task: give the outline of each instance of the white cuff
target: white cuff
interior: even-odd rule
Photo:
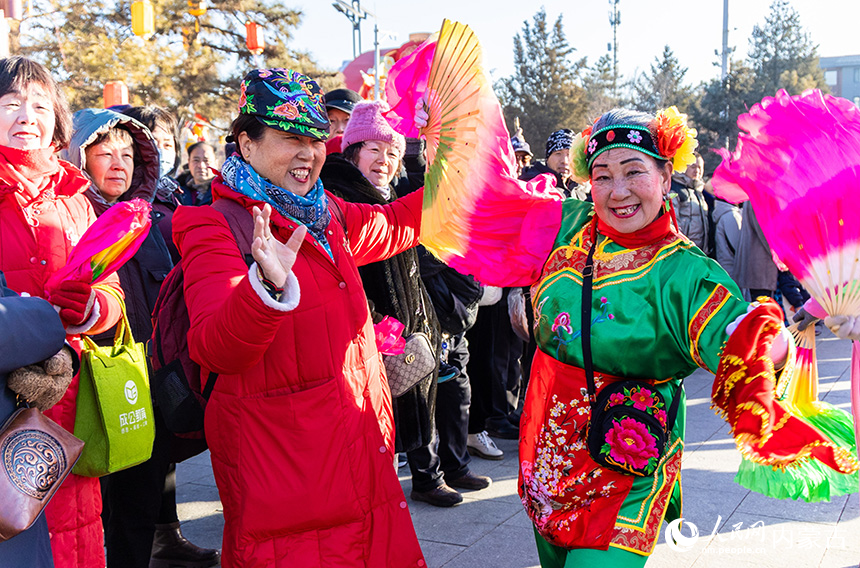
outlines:
[[[298,306],[300,299],[300,287],[296,275],[291,271],[288,273],[284,287],[283,295],[279,301],[274,300],[265,289],[260,281],[256,262],[251,265],[248,274],[249,282],[254,290],[266,306],[276,310],[285,312],[293,310]]]
[[[97,296],[91,310],[91,315],[86,321],[79,325],[75,326],[69,326],[65,328],[67,335],[74,335],[83,334],[90,330],[97,323],[100,316],[100,306]]]

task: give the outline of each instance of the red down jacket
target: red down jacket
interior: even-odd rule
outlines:
[[[88,183],[79,170],[67,162],[59,161],[57,170],[25,188],[6,172],[27,156],[28,152],[0,146],[0,263],[9,287],[17,292],[43,297],[45,283],[52,274],[64,265],[73,246],[96,217],[91,205],[84,195]],[[51,535],[51,544],[55,565],[59,568],[104,568],[105,560],[101,518],[101,496],[98,479],[70,474],[46,508],[46,517]],[[69,431],[74,431],[78,380],[76,376],[62,399],[44,413]],[[119,304],[108,294],[98,290],[97,298],[100,308],[99,321],[87,333],[98,333],[114,327],[121,314]],[[121,293],[118,277],[114,274],[103,282]],[[66,337],[79,353],[82,345],[78,335]]]
[[[346,234],[333,218],[325,232],[335,260],[308,234],[293,268],[301,289],[298,307],[285,313],[266,306],[249,283],[248,271],[224,217],[209,207],[180,207],[173,218],[174,238],[183,258],[185,295],[190,317],[189,346],[191,356],[202,365],[204,378],[211,370],[220,374],[206,410],[205,430],[225,518],[222,558],[223,567],[384,568],[421,567],[425,564],[393,464],[393,424],[391,400],[357,266],[387,258],[417,244],[423,192],[417,192],[386,206],[350,204],[337,199],[345,218]],[[217,180],[213,184],[213,198],[233,199],[249,210],[257,203],[232,191]],[[286,242],[297,223],[272,212],[272,230],[277,239]]]

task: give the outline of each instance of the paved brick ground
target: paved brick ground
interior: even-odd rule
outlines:
[[[681,549],[671,549],[662,537],[648,563],[648,568],[787,567],[857,568],[860,557],[860,501],[856,494],[826,503],[812,504],[771,500],[746,490],[732,482],[740,460],[726,426],[709,407],[712,376],[700,370],[685,381],[688,395],[688,432],[682,479],[685,519],[698,528],[699,536]],[[489,489],[464,494],[464,503],[452,509],[439,509],[422,503],[410,502],[413,521],[430,568],[530,568],[539,566],[530,522],[524,512],[516,491],[517,465],[515,441],[498,440],[499,447],[505,451],[504,461],[473,460],[472,468],[477,474],[488,475],[495,481]],[[220,547],[223,519],[207,453],[177,466],[179,511],[184,533],[199,546]],[[821,399],[850,411],[849,376],[850,344],[833,338],[826,330],[818,342]],[[400,470],[403,490],[409,496],[410,482],[406,468]]]

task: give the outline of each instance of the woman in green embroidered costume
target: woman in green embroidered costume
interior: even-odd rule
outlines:
[[[506,197],[479,195],[468,250],[448,263],[490,285],[518,285],[531,282],[537,347],[521,422],[519,493],[534,526],[541,565],[546,568],[598,565],[621,567],[643,566],[657,543],[661,523],[681,517],[679,477],[685,430],[683,379],[699,366],[717,375],[712,395],[716,408],[730,423],[740,451],[748,459],[764,465],[786,465],[809,454],[840,472],[857,471],[857,462],[807,424],[786,412],[773,395],[774,369],[792,365],[793,345],[777,305],[771,301],[748,304],[730,277],[678,231],[668,197],[673,169],[683,171],[693,158],[695,134],[674,107],[655,115],[622,110],[609,111],[579,136],[571,150],[575,172],[582,181],[591,179],[593,204],[570,199],[554,204],[536,191],[532,202],[503,210],[497,204]],[[595,462],[587,444],[592,405],[584,369],[583,336],[589,340],[596,393],[622,379],[642,381],[608,398],[607,407],[622,405],[644,412],[670,432],[662,453],[644,423],[625,418],[603,423]],[[519,236],[492,234],[490,222],[500,227],[518,227]],[[504,254],[504,274],[485,260]],[[590,310],[582,317],[583,293],[590,288]],[[482,208],[496,217],[490,221],[480,218]],[[591,286],[585,285],[583,276],[591,273]]]

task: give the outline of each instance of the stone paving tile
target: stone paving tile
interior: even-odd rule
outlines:
[[[762,515],[796,521],[834,524],[838,522],[849,496],[838,497],[828,502],[807,503],[803,501],[783,500],[772,499],[755,492],[750,492],[739,506],[738,511],[749,513],[757,513]]]
[[[181,463],[177,464],[176,473],[177,483],[194,483],[215,485],[210,464],[199,464]]]
[[[421,547],[428,568],[439,568],[443,566],[452,559],[467,549],[466,546],[441,543],[419,539],[419,543]]]
[[[840,550],[831,548],[826,551],[819,568],[857,568],[860,561],[860,553],[844,550]]]
[[[188,509],[183,506],[179,506],[179,518],[183,519],[182,526],[183,535],[191,542],[203,548],[208,548],[221,549],[222,544],[223,524],[223,518],[219,502],[216,509],[214,506],[208,509],[208,514],[199,517],[192,520],[184,520],[189,518],[187,514]],[[200,512],[206,512],[201,506]]]
[[[461,504],[452,508],[439,508],[409,499],[409,504],[414,526],[419,539],[441,543],[468,546],[472,545],[499,525],[512,517],[522,509],[522,504],[494,500],[477,500],[467,499]]]
[[[474,568],[478,566],[498,568],[539,568],[539,564],[536,546],[534,542],[532,529],[503,525],[494,529],[443,566],[447,568]]]
[[[519,512],[503,523],[504,526],[516,526],[516,527],[532,529],[533,525],[531,520],[523,507]]]
[[[693,566],[698,568],[702,560],[712,556],[722,561],[722,566],[734,566],[753,561],[760,566],[779,568],[786,566],[809,567],[818,566],[836,528],[834,524],[827,524],[800,522],[739,511],[731,516],[724,527],[709,544],[705,552]]]

